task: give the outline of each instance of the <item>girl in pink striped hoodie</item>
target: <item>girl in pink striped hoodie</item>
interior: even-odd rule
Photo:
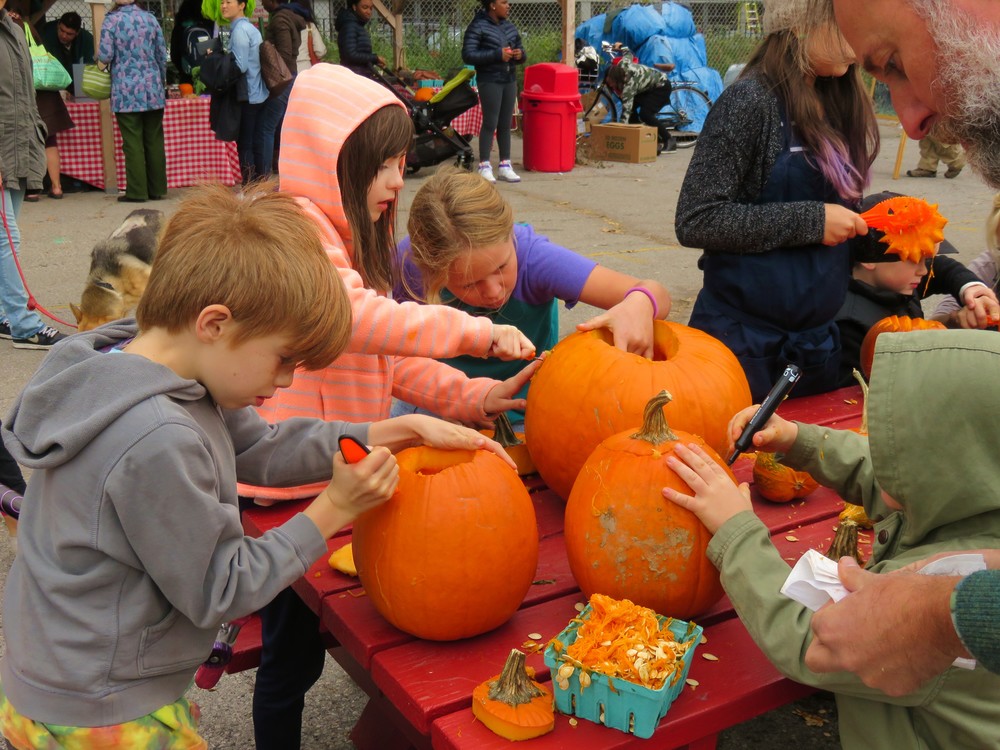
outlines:
[[[279,170],[281,189],[295,195],[320,229],[328,255],[343,277],[353,308],[354,328],[349,349],[330,366],[319,372],[298,371],[291,386],[281,391],[259,411],[270,422],[301,416],[368,422],[388,418],[392,395],[462,423],[483,423],[500,411],[525,407],[524,399],[513,398],[535,371],[531,365],[507,381],[472,378],[433,359],[465,354],[515,359],[534,356],[534,345],[517,330],[443,306],[394,301],[389,295],[396,277],[393,226],[406,155],[413,138],[413,126],[403,105],[388,89],[336,65],[319,64],[296,77],[282,127]],[[288,589],[263,611],[263,652],[255,686],[254,719],[257,750],[298,748],[304,695],[319,676],[325,654],[315,615]],[[241,495],[267,501],[315,495],[322,487],[276,488],[240,487]]]

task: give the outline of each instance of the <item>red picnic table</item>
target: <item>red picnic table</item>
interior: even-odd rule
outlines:
[[[540,542],[539,561],[534,583],[517,613],[504,625],[484,635],[455,642],[422,641],[394,628],[377,613],[356,579],[332,570],[322,558],[293,587],[319,618],[332,656],[370,697],[350,737],[360,750],[431,748],[438,750],[484,750],[509,748],[510,743],[487,730],[470,712],[473,687],[498,673],[511,648],[521,647],[531,633],[542,634],[542,643],[558,634],[577,613],[576,604],[585,601],[569,570],[562,533],[564,503],[535,476],[525,480],[534,503]],[[683,690],[659,725],[651,741],[581,719],[570,725],[569,717],[557,714],[555,731],[531,741],[532,748],[596,748],[619,750],[656,747],[707,750],[715,747],[718,732],[812,693],[814,689],[780,676],[751,639],[726,597],[696,621],[703,626],[707,642],[698,651],[688,677],[699,684]],[[773,542],[790,565],[810,548],[827,551],[843,501],[833,492],[821,487],[805,500],[787,504],[768,503],[754,494],[754,509],[771,531]],[[860,388],[852,387],[822,395],[786,401],[778,411],[784,418],[842,428],[858,426],[862,408]],[[257,537],[300,511],[309,501],[300,501],[244,511],[243,521],[246,534]],[[230,672],[249,667],[255,632],[241,633]],[[527,657],[541,681],[550,680],[540,652]],[[743,457],[732,467],[740,481],[749,481],[752,464]],[[348,529],[329,541],[331,552],[350,541]],[[862,534],[863,553],[869,555],[870,535]],[[705,652],[717,656],[717,662],[699,658]]]

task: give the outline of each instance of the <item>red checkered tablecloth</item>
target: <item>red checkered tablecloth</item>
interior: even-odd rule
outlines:
[[[477,104],[451,121],[451,125],[458,134],[465,136],[478,135],[482,125],[482,112],[480,104]]]
[[[221,182],[226,185],[238,184],[241,179],[236,143],[217,140],[209,125],[209,97],[167,99],[164,117],[164,135],[168,188],[188,187],[204,181]],[[57,142],[60,152],[62,174],[75,178],[101,189],[106,188],[102,160],[98,102],[67,102],[67,108],[76,126],[57,135]],[[120,132],[113,118],[117,187],[122,192],[127,187]]]

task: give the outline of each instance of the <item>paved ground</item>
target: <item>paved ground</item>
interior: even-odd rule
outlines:
[[[527,221],[557,241],[620,271],[661,279],[674,295],[671,319],[685,323],[702,280],[696,264],[699,252],[678,246],[673,227],[676,199],[690,154],[681,152],[660,157],[653,165],[583,165],[566,174],[522,173],[524,181],[517,185],[500,184],[514,206],[516,220]],[[95,242],[110,233],[133,207],[97,191],[26,205],[21,215],[22,259],[30,286],[39,302],[60,318],[72,320],[68,304],[79,299],[89,267],[89,253]],[[945,234],[960,249],[959,259],[967,262],[984,249],[983,227],[994,194],[968,170],[956,179],[891,179],[899,138],[898,129],[887,124],[883,129],[883,154],[878,160],[872,191],[891,189],[920,196],[940,204],[940,210],[950,221]],[[823,695],[773,712],[726,732],[718,745],[724,750],[740,748],[811,748],[825,750],[838,747],[833,701]],[[346,736],[366,698],[329,658],[326,670],[307,702],[304,750],[338,750],[352,747]],[[203,707],[203,729],[213,748],[224,750],[253,747],[249,715],[254,672],[224,677],[217,691],[207,694],[196,689],[191,694]],[[15,396],[41,360],[42,353],[12,349],[5,341],[0,344],[0,414],[6,414]],[[594,312],[583,305],[563,316],[564,333]],[[402,199],[401,224],[405,224],[406,207],[427,171],[410,178]],[[0,575],[5,576],[13,553],[8,538],[0,531]],[[172,191],[169,200],[151,206],[173,212],[184,191]],[[902,169],[915,166],[918,157],[916,143],[909,142]],[[519,166],[520,142],[515,138],[514,165]]]

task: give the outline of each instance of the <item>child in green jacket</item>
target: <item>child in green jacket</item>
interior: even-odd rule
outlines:
[[[850,502],[862,504],[875,525],[869,570],[878,573],[892,571],[939,553],[1000,547],[1000,499],[995,491],[1000,475],[995,456],[1000,398],[992,375],[1000,365],[1000,337],[983,331],[924,331],[879,336],[868,395],[869,436],[772,417],[753,440],[755,450],[785,452],[784,462],[815,477]],[[680,446],[667,462],[692,489],[692,496],[665,489],[664,496],[695,513],[714,534],[707,553],[720,571],[724,587],[755,642],[782,673],[794,680],[836,693],[843,748],[1000,748],[1000,678],[980,665],[971,670],[952,667],[916,691],[896,698],[868,686],[848,671],[817,675],[806,668],[802,659],[811,640],[809,609],[779,593],[790,569],[772,544],[766,526],[753,514],[747,485],[737,486],[700,448]],[[751,407],[734,416],[729,430],[735,439],[756,409]],[[929,430],[947,429],[948,441],[933,440]]]

